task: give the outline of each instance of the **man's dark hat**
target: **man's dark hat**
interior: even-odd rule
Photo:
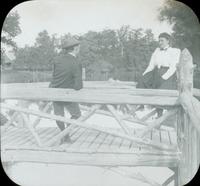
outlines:
[[[160,34],[159,37],[160,38],[167,38],[165,39],[169,40],[171,39],[171,35],[165,32],[164,32]]]
[[[73,38],[69,38],[65,40],[61,43],[61,48],[68,49],[73,48],[75,46],[79,45],[80,43],[77,39]]]

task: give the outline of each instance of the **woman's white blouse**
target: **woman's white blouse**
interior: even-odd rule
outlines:
[[[162,76],[163,79],[167,79],[173,75],[175,73],[176,69],[176,65],[178,64],[180,56],[181,51],[179,50],[181,49],[175,48],[169,47],[169,48],[162,50],[160,48],[156,48],[156,49],[152,55],[151,58],[149,65],[143,74],[143,75],[151,71],[157,66],[158,68],[163,67],[169,67],[169,68],[166,73]]]

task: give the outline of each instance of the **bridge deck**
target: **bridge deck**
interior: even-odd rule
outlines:
[[[172,153],[164,151],[153,149],[149,147],[137,144],[125,139],[118,137],[111,136],[111,135],[83,128],[76,126],[69,132],[72,140],[71,144],[67,143],[62,145],[56,144],[51,147],[39,147],[29,130],[25,128],[18,128],[11,125],[1,137],[2,159],[5,161],[22,161],[50,163],[64,163],[75,164],[98,165],[104,166],[108,165],[139,166],[170,166],[168,165],[174,166],[178,161],[177,151]],[[170,129],[171,130],[154,130],[146,137],[154,141],[169,145],[171,144],[176,145],[176,134],[174,130]],[[44,128],[37,128],[36,130],[43,144],[60,132],[56,127],[46,127]],[[133,135],[140,129],[132,129],[131,132]],[[120,129],[108,128],[108,130],[118,130]]]

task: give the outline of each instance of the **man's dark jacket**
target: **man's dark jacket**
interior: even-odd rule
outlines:
[[[83,87],[82,76],[82,68],[81,64],[76,60],[78,59],[70,54],[60,53],[58,57],[56,57],[55,62],[53,68],[53,75],[52,80],[50,84],[50,87],[55,88],[69,88],[77,90],[81,89]]]

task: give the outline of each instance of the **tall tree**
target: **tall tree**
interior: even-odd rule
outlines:
[[[15,56],[16,54],[15,67],[17,68],[36,69],[51,69],[54,57],[55,57],[57,53],[56,53],[55,49],[56,37],[54,36],[50,37],[47,31],[45,30],[41,32],[40,32],[37,37],[34,46],[25,46],[24,48],[20,48],[16,51]]]
[[[129,25],[123,25],[120,29],[116,30],[107,29],[100,32],[93,32],[91,31],[85,34],[81,37],[82,41],[81,44],[80,59],[86,69],[86,73],[98,75],[101,71],[109,71],[114,78],[122,80],[136,80],[138,75],[142,73],[142,72],[147,65],[150,59],[151,54],[156,47],[156,42],[153,34],[151,30],[136,29],[132,29]]]
[[[200,45],[200,26],[199,21],[197,17],[191,8],[190,8],[184,4],[183,3],[172,0],[168,0],[163,8],[160,9],[159,20],[162,21],[168,21],[168,23],[172,24],[174,33],[173,32],[174,41],[173,45],[182,49],[184,48],[188,48],[192,54],[193,55],[194,63],[196,63],[199,67],[200,65],[200,55],[199,51]]]
[[[2,30],[1,38],[1,42],[7,45],[12,47],[16,47],[16,44],[13,40],[17,35],[21,33],[21,30],[19,26],[19,20],[20,18],[18,13],[16,12],[11,12],[6,18],[3,25]]]
[[[51,68],[53,61],[54,58],[56,54],[55,47],[56,38],[54,36],[50,37],[47,31],[45,30],[39,33],[37,38],[36,39],[35,45],[35,49],[37,52],[37,60],[41,62],[39,63],[44,67],[49,68],[47,69]]]
[[[17,35],[21,33],[21,30],[19,26],[19,20],[20,18],[18,13],[16,12],[12,12],[8,14],[8,15],[4,21],[4,23],[2,27],[1,38],[2,45],[3,44],[13,48],[14,49],[16,49],[17,45],[16,44],[13,40]],[[1,60],[3,64],[4,58],[4,54],[5,50],[4,47],[1,47]]]

